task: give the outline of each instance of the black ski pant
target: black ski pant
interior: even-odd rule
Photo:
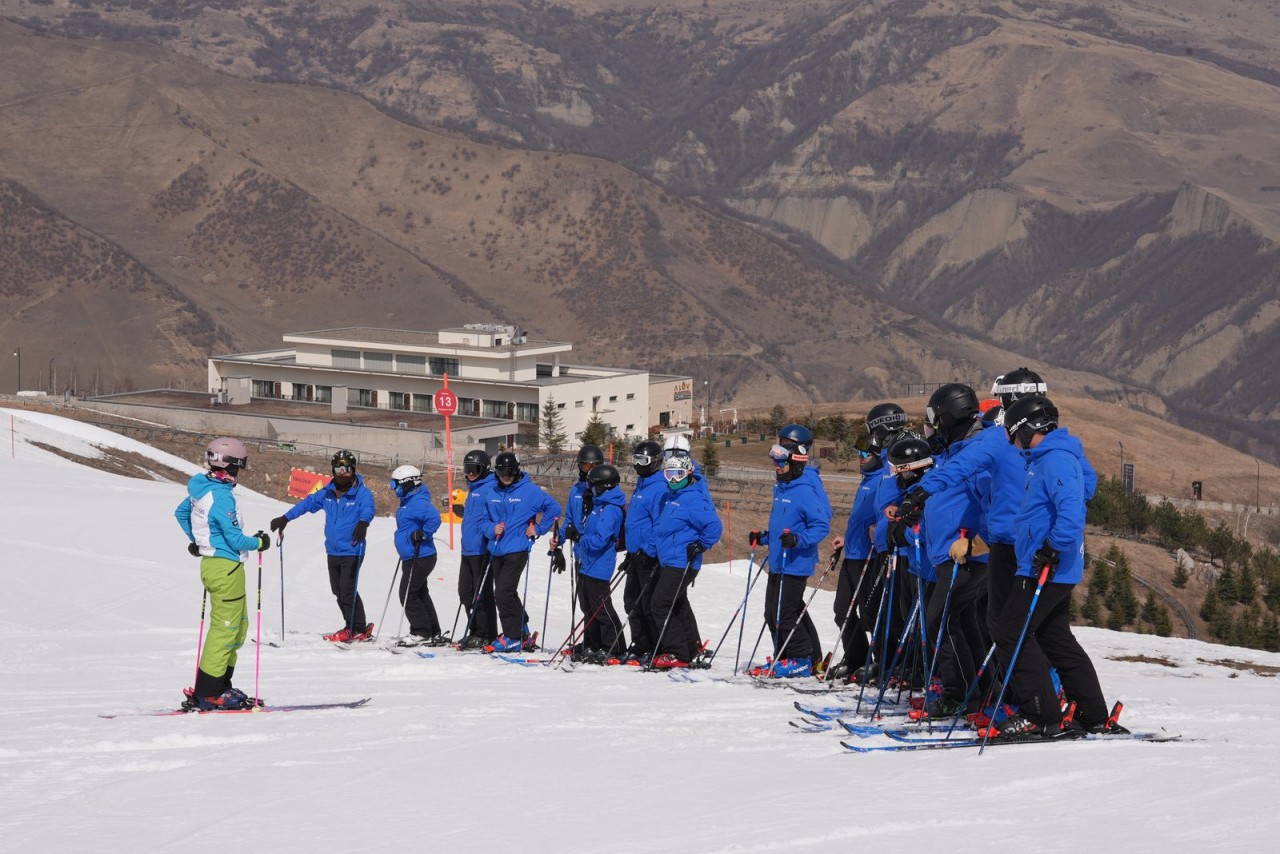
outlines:
[[[1062,713],[1050,673],[1050,667],[1056,668],[1067,698],[1077,704],[1076,721],[1087,727],[1103,723],[1109,714],[1093,662],[1076,640],[1070,629],[1070,602],[1074,584],[1045,583],[1018,655],[1006,695],[1018,707],[1021,714],[1036,723],[1051,727],[1061,722]],[[1020,576],[1015,579],[996,627],[997,659],[1006,673],[1037,588],[1037,579]]]
[[[642,552],[630,552],[624,562],[627,572],[623,590],[623,600],[632,639],[631,647],[638,655],[651,652],[657,632],[653,619],[651,604],[657,572],[657,561]]]
[[[651,606],[651,610],[656,628],[654,638],[657,647],[653,654],[670,653],[683,662],[691,661],[700,638],[692,609],[688,600],[688,589],[696,579],[696,572],[682,567],[664,566],[654,570],[655,577]]]
[[[851,653],[845,657],[855,667],[872,659],[879,660],[891,656],[906,620],[898,615],[904,599],[911,600],[907,602],[908,613],[914,602],[902,576],[906,575],[906,559],[896,559],[895,553],[878,556],[874,564],[875,579],[864,584],[870,588],[865,607],[860,610],[859,631],[863,637],[870,637],[875,646],[876,653],[874,657],[870,655],[870,646],[864,639],[860,644],[855,637],[857,657]],[[887,574],[895,562],[891,584]],[[893,600],[891,608],[888,600],[891,595]]]
[[[986,624],[989,636],[994,639],[996,626],[1016,577],[1017,567],[1016,553],[1013,545],[1004,543],[991,543],[988,559]]]
[[[768,576],[765,599],[765,620],[773,639],[775,658],[782,659],[812,658],[816,653],[812,645],[812,635],[808,628],[800,625],[808,577],[771,572]]]
[[[494,595],[503,635],[510,640],[522,640],[527,626],[527,616],[519,596],[519,583],[528,560],[528,552],[523,551],[502,555],[492,556],[491,568],[494,584]]]
[[[607,653],[618,652],[626,648],[621,622],[612,602],[610,590],[610,579],[599,579],[579,573],[577,591],[580,607],[586,619],[583,631],[583,643],[587,649],[601,650]]]
[[[351,627],[358,632],[363,631],[367,624],[365,610],[357,591],[357,576],[363,556],[348,556],[328,555],[327,559],[331,591],[335,596],[343,616],[345,626]]]
[[[428,581],[437,561],[437,555],[433,554],[403,561],[399,589],[399,600],[403,606],[411,634],[423,637],[432,637],[440,633],[441,629],[435,607],[430,595]]]
[[[855,637],[858,631],[861,610],[866,600],[868,583],[863,579],[868,561],[864,559],[844,559],[837,581],[837,588],[833,605],[835,625],[840,629],[844,661],[851,669],[861,663],[861,659],[857,659],[857,664],[851,663],[850,650],[859,644]],[[864,649],[861,657],[865,657],[865,638],[861,642]]]
[[[489,640],[497,637],[497,619],[494,595],[494,579],[489,567],[490,556],[486,553],[478,555],[462,555],[458,580],[458,596],[468,615],[469,627],[465,633],[482,639]],[[480,596],[477,602],[477,590]]]
[[[963,699],[985,655],[984,636],[980,626],[978,603],[985,590],[987,569],[985,563],[971,560],[957,567],[949,562],[936,566],[937,581],[927,600],[925,612],[925,622],[929,661],[936,655],[937,661],[932,664],[934,676],[941,678],[945,698],[959,702]],[[942,619],[944,609],[946,613],[945,626]],[[953,568],[955,579],[952,583]]]

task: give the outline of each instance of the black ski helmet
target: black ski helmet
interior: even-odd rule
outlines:
[[[783,442],[791,442],[803,447],[807,453],[813,444],[813,432],[807,427],[798,423],[792,423],[781,428],[778,432],[778,441]]]
[[[927,470],[934,465],[931,449],[927,440],[911,435],[895,442],[887,451],[887,460],[890,467],[890,473],[896,477],[900,487],[906,488],[921,479]]]
[[[335,469],[339,467],[346,467],[354,471],[358,462],[356,455],[352,451],[343,449],[337,452],[331,457],[331,469]]]
[[[593,444],[587,444],[580,448],[577,455],[578,481],[585,481],[587,473],[593,467],[604,463],[604,456],[600,448]]]
[[[649,476],[661,470],[663,459],[663,447],[655,440],[646,440],[637,444],[633,451],[633,466],[638,476]]]
[[[974,419],[981,411],[975,392],[970,386],[959,383],[948,383],[941,386],[932,393],[926,408],[925,421],[934,431],[940,442],[946,446],[962,437],[970,428]]]
[[[1007,409],[1013,401],[1030,394],[1036,394],[1043,395],[1047,394],[1047,385],[1039,374],[1025,367],[1020,367],[996,378],[991,389],[991,395],[999,399],[1002,405]]]
[[[620,474],[614,466],[607,464],[600,464],[591,469],[586,477],[594,494],[599,496],[620,484]]]
[[[866,416],[866,427],[872,451],[878,451],[888,446],[888,440],[891,435],[904,429],[909,421],[904,409],[896,403],[886,402],[878,404],[870,409]]]
[[[1055,405],[1045,396],[1038,394],[1030,394],[1018,398],[1006,409],[1003,422],[1010,442],[1024,449],[1028,447],[1035,433],[1051,433],[1058,425],[1059,412]]]
[[[463,466],[464,474],[477,474],[482,477],[488,474],[491,469],[491,460],[488,454],[484,451],[479,449],[475,449],[466,454],[463,461]]]
[[[498,454],[493,464],[493,469],[496,475],[514,478],[520,474],[520,462],[515,453],[509,451],[505,451]]]

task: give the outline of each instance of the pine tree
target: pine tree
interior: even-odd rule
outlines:
[[[1109,581],[1110,571],[1108,565],[1101,561],[1095,561],[1091,566],[1088,590],[1090,595],[1095,595],[1104,600],[1109,590]]]
[[[1200,618],[1207,623],[1212,623],[1223,608],[1220,602],[1218,591],[1215,585],[1210,585],[1203,600],[1199,613]]]
[[[1155,596],[1154,591],[1149,590],[1141,610],[1142,619],[1147,622],[1155,624],[1158,606]]]
[[[780,404],[775,404],[770,411],[769,422],[773,436],[776,436],[779,430],[788,423],[788,416],[785,408]]]
[[[564,428],[563,418],[553,396],[549,396],[542,408],[538,435],[542,446],[550,453],[557,454],[561,452],[567,437]]]
[[[1189,581],[1189,572],[1182,561],[1178,561],[1176,565],[1172,581],[1173,586],[1178,589],[1184,589]]]
[[[718,451],[715,439],[708,435],[702,447],[701,465],[703,472],[709,476],[714,476],[718,475],[719,459]]]
[[[1214,585],[1217,589],[1218,595],[1222,603],[1226,605],[1237,601],[1238,595],[1238,588],[1235,573],[1228,564],[1219,573]]]
[[[1155,634],[1161,637],[1171,637],[1173,633],[1173,624],[1169,609],[1167,606],[1162,603],[1157,607],[1153,624]]]
[[[1240,573],[1236,583],[1236,592],[1235,601],[1246,605],[1255,602],[1257,582],[1252,568],[1246,560],[1241,566]]]
[[[581,445],[595,445],[603,450],[608,445],[611,432],[609,425],[598,414],[593,412],[581,434]]]
[[[1104,623],[1104,618],[1102,612],[1102,601],[1100,596],[1094,592],[1090,591],[1086,597],[1081,610],[1081,616],[1090,626],[1097,627],[1101,627]]]

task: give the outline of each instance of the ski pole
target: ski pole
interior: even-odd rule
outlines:
[[[809,607],[830,571],[834,567],[842,553],[842,548],[837,548],[833,553],[831,558],[810,595],[805,603],[782,644],[781,649],[785,649],[803,619],[808,612]],[[767,678],[772,677],[777,664],[777,657],[770,666]],[[778,599],[781,603],[781,594]]]
[[[255,654],[254,710],[258,709],[261,705],[259,688],[260,684],[261,627],[262,623],[262,580],[263,552],[259,549],[257,568],[257,620]]]
[[[993,643],[976,672],[975,676],[968,688],[960,709],[955,715],[944,737],[949,739],[968,706],[968,704],[978,687],[981,679],[996,650],[996,645]]]
[[[860,686],[855,712],[859,714],[864,697],[873,655],[878,657],[877,645],[881,623],[884,617],[886,601],[886,586],[891,583],[897,556],[897,549],[896,545],[888,556],[884,574],[881,578],[880,591],[880,597],[877,606],[877,614],[871,634],[868,650],[863,663],[861,675],[859,680]]]
[[[681,595],[684,595],[684,581],[692,567],[694,558],[690,558],[682,572],[679,586],[656,639],[652,653],[649,660],[644,669],[647,673],[652,670],[655,661],[661,650],[661,643],[672,615]],[[662,572],[661,566],[657,571]]]
[[[779,581],[775,621],[773,628],[774,654],[773,658],[775,662],[780,658],[783,648],[779,643],[781,639],[781,618],[783,599],[783,590],[789,550],[783,547]],[[789,533],[789,529],[784,529],[784,534]],[[773,672],[771,667],[770,674]]]
[[[605,604],[610,599],[618,584],[625,578],[625,574],[616,570],[610,583],[606,597],[603,597],[589,616],[584,611],[583,618],[573,625],[569,636],[561,645],[548,662],[549,666],[563,665],[564,660],[568,658],[573,646],[579,638],[579,628],[583,636]]]
[[[540,636],[545,638],[546,633],[552,582],[554,571],[553,561],[548,561],[548,576],[546,592],[544,602],[544,617]]]
[[[464,627],[464,631],[461,637],[463,640],[469,638],[471,629],[491,570],[493,557],[490,553],[486,562],[485,570],[481,577],[480,582],[473,597],[468,619]]]
[[[278,533],[278,540],[277,542],[280,574],[280,611],[281,615],[280,630],[281,645],[283,646],[285,642],[285,579],[283,549],[283,540],[284,532],[282,528]]]
[[[358,552],[357,561],[354,572],[351,601],[348,622],[348,636],[354,635],[354,623],[358,600],[358,582],[361,568],[365,553],[365,545],[362,540],[358,547]]]
[[[400,619],[398,623],[396,638],[402,638],[403,625],[406,614],[406,606],[407,598],[412,587],[413,576],[416,571],[416,565],[418,561],[421,543],[415,543],[413,560],[406,580],[405,589],[402,595],[398,597],[402,605],[402,610]],[[354,612],[354,601],[353,603],[353,614]]]
[[[941,613],[941,620],[932,653],[928,661],[928,667],[924,684],[924,689],[927,695],[931,688],[933,675],[936,670],[943,637],[946,632],[947,622],[951,602],[955,587],[959,564],[957,560],[953,565],[949,587],[945,596]]]
[[[1051,566],[1046,563],[1043,567],[1039,577],[1037,587],[1033,595],[1025,621],[1014,649],[993,709],[992,722],[987,729],[980,747],[979,756],[984,751],[994,726],[994,718],[1001,705],[1007,688],[1015,671],[1016,662],[1031,622],[1042,591],[1048,579]]]
[[[756,641],[748,660],[748,664],[743,672],[749,674],[752,668],[752,664],[756,653],[762,640],[765,629],[768,627],[767,620],[762,619],[762,625]]]
[[[570,616],[571,627],[570,638],[572,639],[578,625],[576,592],[577,584],[577,568],[576,553],[573,541],[569,541],[569,562],[571,603]]]
[[[737,647],[735,653],[734,673],[737,674],[740,661],[740,656],[745,626],[746,611],[750,593],[755,583],[755,579],[751,579],[749,569],[755,558],[756,545],[752,545],[747,576],[749,578],[743,600],[739,608],[741,615],[739,619],[739,633]],[[767,565],[768,556],[766,556],[756,573],[757,579]],[[730,626],[732,621],[731,617]]]
[[[917,599],[901,635],[889,668],[890,674],[896,668],[900,657],[910,638],[914,644],[913,632],[920,613],[919,599]],[[871,714],[872,719],[878,715],[888,688],[888,679],[880,684],[876,703]]]
[[[892,621],[894,617],[896,586],[896,563],[897,557],[895,549],[895,556],[889,572],[887,590],[888,604],[886,610],[886,618],[883,624],[884,636],[883,650],[887,650],[891,637]],[[881,684],[886,679],[885,656],[881,654],[879,664],[879,669]]]
[[[528,539],[528,545],[526,563],[524,570],[524,586],[522,598],[523,612],[523,625],[521,643],[522,649],[528,640],[529,632],[529,628],[528,624],[529,618],[527,610],[529,585],[531,574],[531,564],[532,548],[536,540],[532,537]]]
[[[376,641],[381,629],[385,624],[386,614],[389,607],[389,602],[399,573],[402,566],[402,560],[398,558],[384,604],[384,610],[381,614],[379,623],[376,628],[373,640]]]
[[[725,631],[708,659],[708,664],[714,660],[732,628],[733,623],[739,619],[739,613],[745,608],[751,591],[756,581],[765,568],[764,562],[757,568],[753,578],[751,571],[754,561],[754,552],[750,558],[746,574],[747,582],[743,600],[739,602],[737,608],[726,625]],[[735,670],[737,665],[735,660]]]
[[[841,630],[837,640],[837,647],[842,648],[842,658],[849,653],[844,640],[846,628],[853,616],[864,581],[868,574],[868,570],[875,555],[873,549],[866,558],[856,586],[850,599],[850,603],[845,615],[844,621],[840,625]],[[829,677],[834,667],[829,667],[821,676],[820,681],[831,684]],[[833,649],[832,663],[837,660]],[[852,630],[857,631],[856,624]]]
[[[208,589],[204,587],[202,582],[202,602],[197,640],[196,663],[196,679],[198,682],[203,640],[203,636],[206,613],[206,608],[208,596]]]

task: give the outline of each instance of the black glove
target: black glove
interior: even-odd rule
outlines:
[[[411,544],[418,546],[428,541],[429,538],[423,529],[416,529],[410,533],[410,540]]]
[[[254,536],[258,538],[259,542],[257,551],[261,552],[269,549],[271,545],[271,541],[268,534],[260,530]]]
[[[898,507],[898,515],[912,526],[920,521],[929,494],[922,489],[918,488],[904,496]]]
[[[582,499],[583,515],[585,516],[590,514],[594,506],[594,494],[592,490],[588,489],[583,494]]]
[[[353,530],[351,545],[355,545],[364,542],[366,538],[367,531],[369,524],[367,521],[358,521]]]
[[[760,542],[762,532],[759,530],[750,530],[748,537],[748,542],[750,547],[754,548],[758,546]]]
[[[904,519],[896,519],[889,522],[887,532],[887,536],[890,542],[902,548],[910,546],[906,537],[906,531],[911,527]]]
[[[698,555],[702,554],[705,550],[703,546],[697,542],[689,544],[686,549],[687,562],[692,563]]]
[[[190,555],[194,557],[201,557],[200,548],[196,542],[190,542],[187,549]]]
[[[1046,539],[1041,547],[1034,553],[1032,560],[1032,569],[1038,573],[1046,564],[1049,568],[1049,580],[1053,578],[1060,560],[1060,553]]]
[[[566,526],[564,536],[565,540],[576,543],[580,538],[580,533],[576,527],[571,523]]]
[[[783,548],[795,548],[799,542],[798,537],[794,532],[788,531],[784,531],[779,538],[779,542]]]
[[[618,571],[624,574],[629,572],[632,568],[633,560],[633,556],[631,553],[627,553],[619,567]]]
[[[567,562],[562,549],[558,547],[549,552],[551,559],[551,567],[553,572],[557,574],[563,573],[567,567]]]
[[[278,531],[283,532],[289,520],[284,516],[282,515],[271,520],[269,527],[272,532]]]

